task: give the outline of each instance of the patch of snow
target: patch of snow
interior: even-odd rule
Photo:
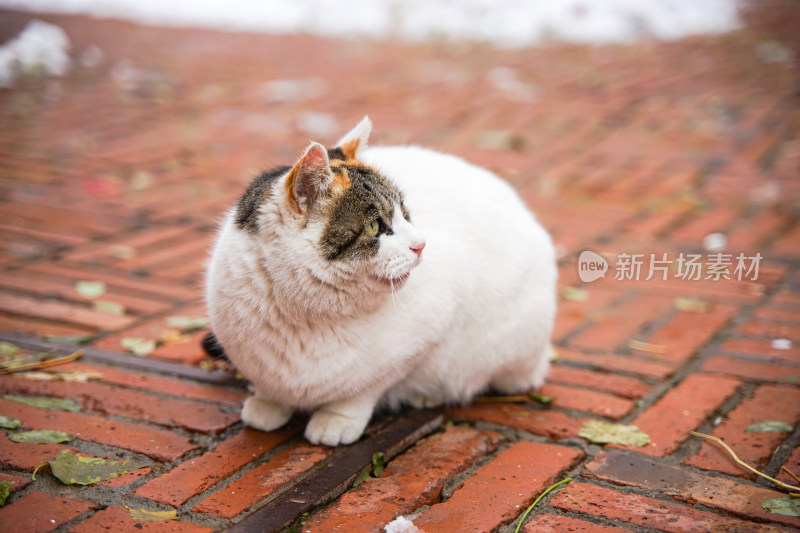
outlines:
[[[409,520],[402,516],[400,516],[384,527],[385,533],[425,533],[419,529]]]
[[[18,36],[0,46],[0,87],[10,87],[18,76],[22,74],[42,72],[47,75],[56,76],[62,76],[67,72],[70,66],[70,59],[69,54],[70,42],[66,34],[60,27],[35,19],[33,19]]]
[[[201,27],[227,30],[272,33],[289,33],[304,32],[328,36],[365,36],[379,39],[391,37],[414,41],[442,38],[458,41],[487,41],[501,46],[522,47],[550,41],[604,44],[611,43],[629,43],[645,37],[671,41],[692,34],[728,32],[738,26],[737,0],[510,0],[350,0],[347,4],[347,15],[343,17],[342,4],[326,0],[171,0],[167,3],[162,0],[0,0],[0,6],[35,12],[79,13],[127,19],[155,25]]]

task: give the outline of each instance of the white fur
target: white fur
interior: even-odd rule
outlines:
[[[366,118],[338,144],[360,138],[358,158],[382,173],[402,190],[412,223],[406,222],[396,208],[392,236],[382,235],[380,251],[366,266],[326,260],[316,248],[326,220],[312,212],[302,217],[288,210],[282,181],[275,185],[273,199],[262,207],[257,236],[236,228],[232,210],[222,225],[208,270],[207,299],[212,329],[234,364],[253,384],[255,394],[245,402],[242,417],[245,424],[268,431],[282,426],[295,409],[313,412],[305,433],[310,442],[331,445],[354,442],[361,435],[376,405],[396,407],[406,402],[419,407],[466,402],[490,386],[509,394],[541,386],[549,366],[549,342],[555,311],[556,264],[552,241],[510,186],[489,172],[455,157],[416,147],[365,147],[371,124]],[[425,245],[420,256],[411,249]]]

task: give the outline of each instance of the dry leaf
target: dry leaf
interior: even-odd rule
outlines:
[[[752,424],[745,429],[745,432],[784,432],[788,433],[793,431],[792,425],[781,421],[769,420],[771,421],[764,421]]]
[[[74,439],[76,436],[59,430],[33,430],[9,434],[8,438],[14,442],[22,443],[43,444],[56,444],[68,442]]]
[[[16,345],[12,343],[4,341],[0,341],[0,355],[5,356],[11,356],[16,355],[20,352],[20,348]]]
[[[628,343],[628,347],[634,350],[641,351],[658,354],[664,354],[668,352],[667,346],[655,344],[634,340],[630,340]]]
[[[686,298],[680,297],[673,300],[673,304],[676,309],[682,312],[685,312],[701,314],[710,313],[714,306],[709,302],[695,298]]]
[[[73,370],[66,372],[43,372],[33,371],[18,373],[17,377],[38,381],[54,381],[77,382],[86,382],[90,380],[98,380],[103,378],[103,374],[98,372],[86,370]]]
[[[209,322],[208,318],[201,316],[171,316],[166,319],[166,325],[171,328],[182,330],[192,330],[203,329],[209,326]]]
[[[130,471],[153,465],[126,461],[81,456],[63,449],[54,460],[43,463],[40,467],[46,464],[50,465],[53,475],[65,484],[72,485],[89,485],[117,477]]]
[[[650,443],[650,437],[636,426],[610,423],[599,420],[592,420],[585,423],[578,432],[579,436],[587,439],[594,443],[603,444],[612,443],[627,446],[633,446],[640,447],[645,446]]]
[[[791,496],[768,499],[762,503],[762,508],[768,510],[773,513],[778,514],[795,517],[800,517],[800,498],[791,497]]]
[[[70,411],[82,411],[81,405],[70,399],[46,397],[28,397],[9,395],[3,395],[3,398],[9,400],[35,407],[40,408]]]
[[[141,521],[157,521],[176,520],[178,519],[176,510],[162,511],[151,511],[143,509],[129,509],[129,514],[134,520]]]
[[[578,302],[585,302],[589,300],[589,293],[585,289],[573,287],[567,287],[562,290],[561,296],[566,300]]]
[[[101,297],[106,291],[106,285],[104,282],[96,281],[87,281],[78,281],[75,285],[75,291],[84,298],[92,300]]]
[[[93,304],[93,309],[97,311],[118,316],[123,316],[125,313],[125,308],[123,305],[116,302],[105,300],[96,300]]]
[[[0,428],[9,429],[14,429],[18,428],[21,424],[20,420],[15,419],[5,416],[0,415]]]
[[[126,337],[121,340],[121,346],[126,350],[138,356],[146,356],[153,352],[156,347],[156,343],[154,340],[137,337]]]

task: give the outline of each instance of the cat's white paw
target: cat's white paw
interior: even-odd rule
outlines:
[[[245,425],[257,429],[264,431],[272,431],[282,426],[288,421],[292,414],[292,410],[286,408],[280,405],[250,395],[244,402],[241,414],[241,418]]]
[[[312,415],[307,425],[305,432],[306,439],[313,444],[321,444],[329,446],[336,446],[340,444],[350,444],[356,441],[362,434],[368,422],[368,418],[351,417],[323,410],[319,410]]]

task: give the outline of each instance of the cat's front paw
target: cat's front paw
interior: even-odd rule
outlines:
[[[368,418],[351,417],[323,410],[319,410],[312,415],[307,425],[305,432],[305,438],[313,444],[321,444],[329,446],[336,446],[340,444],[350,444],[356,441],[362,434],[368,422]]]
[[[264,431],[272,431],[282,426],[288,421],[293,411],[282,406],[266,400],[253,396],[249,396],[244,402],[241,414],[241,418],[245,425],[257,429]]]

